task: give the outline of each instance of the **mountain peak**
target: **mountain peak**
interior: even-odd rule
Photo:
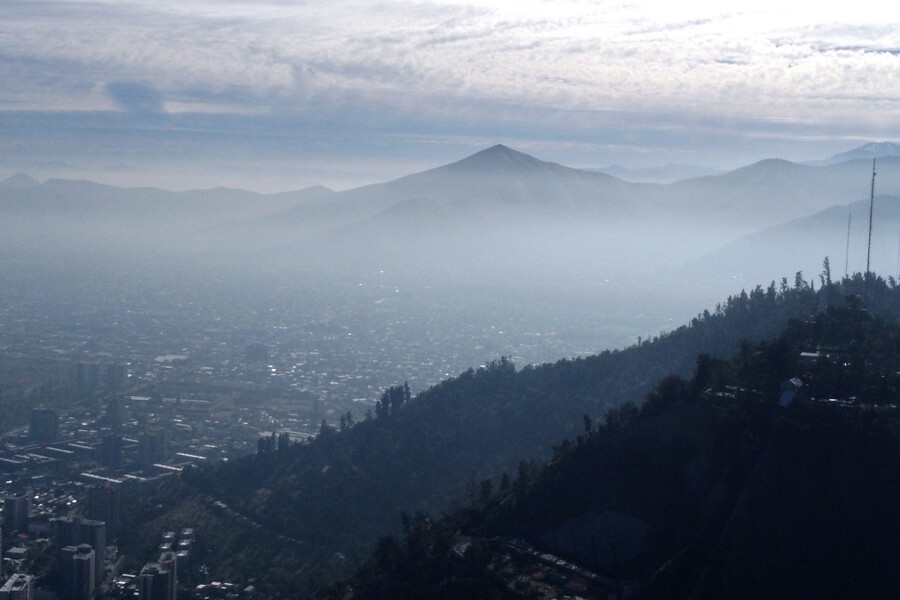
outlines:
[[[900,145],[892,142],[882,141],[878,142],[872,142],[862,145],[854,151],[859,154],[867,154],[874,157],[900,155]]]
[[[560,168],[560,165],[543,161],[521,152],[517,151],[502,144],[496,144],[448,166],[453,169],[466,171],[470,173],[507,172],[513,172],[532,171],[536,169]]]
[[[475,154],[503,154],[507,155],[524,154],[514,150],[507,146],[503,144],[496,144],[484,150],[483,150]]]
[[[24,189],[40,185],[40,183],[32,177],[24,173],[18,173],[1,181],[0,182],[0,190],[7,190]]]
[[[464,160],[475,159],[482,161],[495,161],[499,160],[508,161],[518,161],[543,162],[527,154],[515,150],[503,144],[497,144],[476,153]]]
[[[834,155],[822,161],[818,161],[812,164],[820,164],[825,165],[838,163],[856,159],[870,159],[891,156],[900,156],[900,145],[893,142],[885,141],[879,141],[877,142],[870,142],[845,152]]]

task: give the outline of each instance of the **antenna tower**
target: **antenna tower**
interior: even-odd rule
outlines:
[[[873,158],[872,178],[871,183],[870,201],[869,222],[868,238],[867,257],[865,280],[865,302],[868,307],[868,293],[870,273],[870,262],[871,248],[872,226],[873,216],[874,194],[875,178],[876,174],[875,167],[876,158]]]
[[[849,254],[850,241],[850,237],[852,218],[852,213],[848,212],[847,238],[846,242],[845,261],[845,270],[844,277],[846,278],[848,274]]]

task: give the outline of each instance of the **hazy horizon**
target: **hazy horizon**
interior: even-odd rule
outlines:
[[[424,163],[415,170],[396,174],[384,179],[374,179],[344,186],[330,186],[323,183],[314,183],[300,187],[279,188],[239,186],[231,187],[222,182],[210,181],[207,185],[180,187],[154,183],[159,178],[149,173],[138,174],[136,182],[127,177],[122,180],[111,169],[104,171],[79,173],[68,173],[66,165],[58,165],[54,168],[38,167],[36,171],[20,170],[0,171],[0,182],[22,175],[33,178],[40,184],[53,180],[85,181],[129,189],[138,188],[150,188],[175,192],[211,191],[221,188],[238,190],[262,194],[274,194],[301,191],[322,187],[335,192],[343,192],[394,181],[462,161],[495,146],[510,146],[499,142],[477,148],[468,154],[435,163],[420,161],[411,161],[410,166]],[[538,160],[589,172],[607,173],[626,182],[641,183],[657,183],[652,178],[644,179],[643,175],[654,171],[667,172],[668,179],[661,183],[671,183],[691,178],[721,175],[767,160],[789,160],[774,156],[762,156],[748,163],[737,164],[730,168],[716,167],[700,164],[675,163],[671,161],[651,165],[633,166],[619,163],[596,166],[581,166],[553,160],[542,155],[533,155]],[[888,140],[868,140],[855,146],[842,148],[830,155],[809,154],[806,158],[790,161],[799,164],[815,164],[835,156],[858,149],[868,144],[895,144]],[[515,151],[531,155],[516,147],[510,147]],[[634,177],[628,177],[629,172],[633,172]],[[35,175],[44,172],[43,176]],[[685,175],[677,175],[681,171]]]
[[[708,3],[493,2],[474,0],[402,2],[340,0],[327,6],[270,0],[81,2],[12,0],[1,7],[0,174],[91,181],[128,188],[213,191],[186,196],[78,185],[3,194],[5,267],[36,269],[63,262],[75,269],[138,269],[164,261],[191,263],[202,273],[226,276],[233,270],[373,276],[391,270],[421,285],[488,281],[501,301],[525,284],[537,292],[559,285],[578,301],[611,282],[620,291],[606,317],[611,322],[632,311],[629,294],[646,292],[661,309],[620,338],[705,308],[730,293],[804,270],[812,277],[827,253],[860,258],[859,242],[845,254],[846,214],[821,218],[813,235],[800,234],[789,222],[867,198],[870,168],[862,163],[820,172],[774,164],[734,172],[764,160],[818,161],[873,141],[900,139],[900,9],[881,10],[876,18],[834,5],[809,12],[771,1],[724,6]],[[729,175],[677,185],[629,184],[590,172],[613,164],[638,169],[670,164],[722,169]],[[891,273],[896,261],[892,211],[876,228],[879,269]],[[264,193],[301,190],[320,184],[339,192],[334,199],[298,194],[277,198],[217,193],[219,187]],[[445,167],[499,144],[515,149],[463,174]],[[878,194],[900,196],[900,168],[879,175]]]

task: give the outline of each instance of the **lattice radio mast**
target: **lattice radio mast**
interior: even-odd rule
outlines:
[[[852,213],[848,211],[847,239],[846,240],[845,263],[845,270],[844,277],[846,278],[848,274],[849,257],[850,237],[852,218]]]
[[[873,158],[872,178],[871,183],[870,202],[869,221],[867,258],[865,280],[865,301],[867,307],[868,305],[868,295],[870,271],[871,240],[872,232],[874,196],[875,176],[876,176],[875,165],[876,159]]]

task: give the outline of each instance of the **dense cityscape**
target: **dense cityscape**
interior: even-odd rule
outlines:
[[[434,301],[421,305],[422,290],[412,297],[398,286],[370,281],[269,293],[226,286],[172,290],[134,283],[130,285],[92,274],[73,284],[72,275],[16,282],[3,290],[10,299],[0,313],[0,341],[3,403],[8,407],[2,429],[0,494],[3,498],[3,571],[12,589],[56,590],[61,598],[140,596],[175,569],[193,569],[178,580],[196,582],[196,589],[181,591],[199,598],[238,593],[237,587],[202,576],[211,569],[190,557],[195,533],[163,532],[157,555],[127,556],[120,548],[136,546],[123,529],[122,514],[141,506],[156,488],[192,464],[232,459],[256,452],[259,440],[275,435],[296,442],[317,434],[322,427],[342,428],[371,416],[372,407],[385,387],[406,381],[417,391],[486,360],[505,354],[522,361],[583,353],[584,332],[576,329],[568,315],[541,319],[542,328],[522,329],[528,319],[517,306],[486,300],[482,314],[461,317],[448,308],[454,299],[432,294]],[[55,287],[69,286],[69,294],[54,293]]]

